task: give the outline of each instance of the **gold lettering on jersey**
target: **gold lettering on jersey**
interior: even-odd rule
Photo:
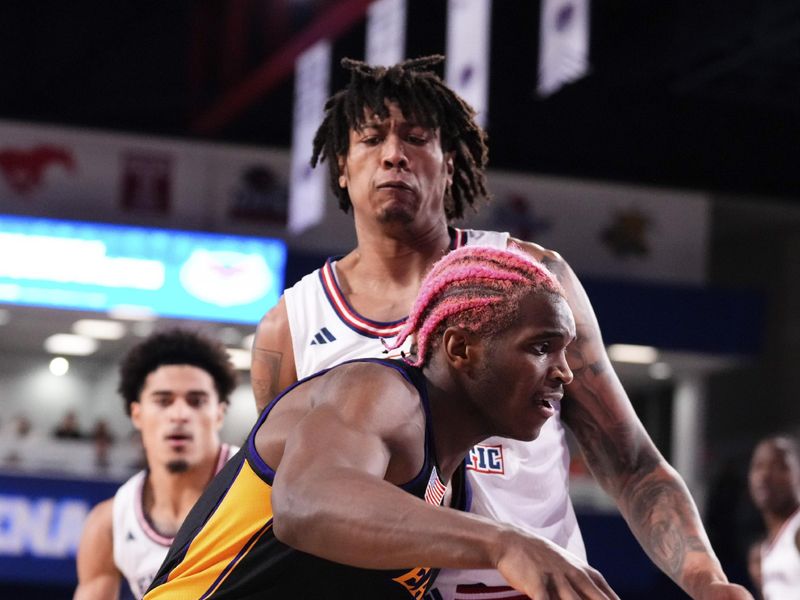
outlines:
[[[404,587],[415,600],[421,600],[429,587],[433,573],[432,568],[415,568],[393,579]]]

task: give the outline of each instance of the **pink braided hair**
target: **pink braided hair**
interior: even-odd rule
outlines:
[[[423,366],[427,363],[440,335],[447,327],[455,325],[482,336],[498,332],[511,324],[516,316],[520,299],[529,291],[540,291],[564,295],[564,291],[553,274],[542,265],[518,249],[501,249],[477,246],[466,246],[449,253],[435,263],[423,281],[406,323],[393,343],[386,345],[390,350],[400,347],[410,335],[416,335],[416,358],[407,357],[408,362],[416,366]]]

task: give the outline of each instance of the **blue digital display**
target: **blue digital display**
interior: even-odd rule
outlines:
[[[252,324],[257,322],[267,310],[276,304],[283,289],[287,247],[282,240],[263,238],[0,215],[0,302],[69,309],[103,311],[121,307],[135,307],[166,317]]]

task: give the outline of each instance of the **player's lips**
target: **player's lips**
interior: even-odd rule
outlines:
[[[413,192],[414,191],[411,185],[401,180],[391,180],[378,184],[378,189],[397,189],[397,190]]]
[[[166,434],[165,438],[167,442],[171,447],[175,448],[179,447],[183,447],[192,441],[192,436],[187,433],[171,433],[167,435]]]
[[[536,406],[542,416],[546,418],[551,417],[556,413],[552,403],[560,401],[563,397],[563,392],[553,392],[536,397]]]

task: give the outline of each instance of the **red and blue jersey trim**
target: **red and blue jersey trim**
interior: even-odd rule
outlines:
[[[373,338],[387,338],[396,336],[405,324],[407,317],[396,321],[386,322],[376,321],[360,315],[349,303],[342,292],[334,273],[333,268],[334,258],[328,258],[319,272],[322,288],[330,304],[343,323],[356,332],[366,337]],[[466,243],[467,233],[459,228],[449,228],[451,240],[450,250],[462,247]]]

